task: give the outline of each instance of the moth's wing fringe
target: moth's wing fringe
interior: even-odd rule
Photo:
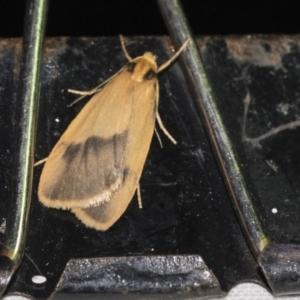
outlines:
[[[70,210],[76,215],[76,217],[80,220],[87,226],[98,230],[105,231],[115,223],[125,211],[127,207],[131,201],[134,195],[136,189],[138,185],[138,178],[134,172],[129,172],[128,176],[123,185],[121,189],[116,190],[112,195],[110,201],[106,202],[94,207],[85,208],[81,208],[77,207]]]

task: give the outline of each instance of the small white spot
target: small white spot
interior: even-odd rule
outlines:
[[[60,121],[60,119],[59,118],[55,118],[55,122],[59,123]]]
[[[272,213],[275,214],[278,212],[277,208],[272,208]]]
[[[3,219],[3,221],[1,225],[0,226],[0,233],[3,233],[4,234],[6,230],[6,219]]]
[[[275,172],[277,173],[278,171],[278,166],[271,160],[265,160],[265,161],[270,168]]]
[[[55,130],[53,131],[53,135],[57,137],[61,135],[61,133],[59,131]]]
[[[287,115],[289,111],[290,107],[290,104],[286,103],[287,104],[280,103],[277,107],[277,111],[285,115]]]
[[[46,277],[39,275],[34,276],[32,278],[32,282],[37,284],[41,284],[45,282],[46,282],[47,278],[46,280]]]

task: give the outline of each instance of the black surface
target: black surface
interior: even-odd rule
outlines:
[[[300,175],[299,168],[300,163],[299,156],[299,127],[292,130],[286,130],[261,141],[258,148],[242,140],[242,128],[244,108],[244,99],[250,94],[251,101],[247,118],[246,129],[247,135],[252,138],[260,136],[273,128],[299,119],[300,71],[299,36],[270,36],[236,37],[227,38],[217,37],[207,40],[203,53],[206,69],[210,77],[218,101],[218,105],[223,117],[224,122],[233,141],[241,164],[240,168],[244,175],[257,209],[266,231],[275,243],[283,243],[300,244],[300,228],[299,217],[300,213],[299,190]],[[277,208],[277,213],[272,212],[273,208]]]
[[[118,0],[103,1],[95,0],[84,1],[80,0],[50,0],[47,32],[47,36],[107,36],[122,33],[128,35],[157,35],[168,34],[155,0],[132,0],[128,1]],[[240,2],[234,1],[209,1],[185,0],[181,1],[193,30],[196,34],[222,34],[241,33],[245,34],[252,33],[295,33],[299,32],[298,12],[295,8],[295,4],[288,1],[244,1]],[[22,36],[25,1],[15,0],[1,0],[0,5],[0,37]]]
[[[0,137],[0,193],[1,197],[0,206],[0,233],[1,243],[3,240],[6,223],[6,218],[9,213],[8,209],[10,196],[9,190],[11,181],[11,170],[13,162],[14,142],[13,133],[14,135],[14,127],[16,123],[15,118],[15,112],[17,92],[16,86],[17,86],[19,78],[19,69],[21,50],[20,44],[17,40],[9,41],[2,40],[0,43],[1,54],[0,65],[2,72],[0,72],[0,86],[1,84],[0,93],[0,126],[1,130]]]
[[[49,295],[53,290],[69,258],[82,258],[133,255],[199,254],[217,277],[223,290],[227,291],[238,282],[244,280],[253,280],[260,281],[256,263],[251,255],[241,232],[209,146],[183,77],[177,64],[160,75],[160,113],[166,127],[179,142],[176,147],[160,132],[164,147],[160,148],[158,140],[154,137],[141,180],[142,195],[144,208],[140,211],[135,197],[122,217],[109,231],[101,232],[86,228],[69,212],[47,209],[38,202],[36,193],[41,167],[36,168],[28,239],[24,259],[9,288],[7,293],[20,292],[39,298]],[[83,105],[84,101],[71,108],[66,107],[77,97],[66,92],[68,88],[89,90],[115,73],[126,62],[118,38],[74,39],[51,39],[47,41],[45,51],[36,156],[36,160],[46,157],[61,134]],[[150,38],[133,38],[128,43],[128,50],[133,57],[147,50],[153,51],[158,57],[159,66],[172,54],[167,52],[169,48],[164,39]],[[33,275],[44,275],[47,279],[46,283],[38,286],[32,282]],[[16,60],[11,58],[3,68],[8,68]],[[7,102],[9,112],[13,107],[11,102]],[[9,71],[7,76],[14,76]],[[8,169],[5,176],[10,176]]]

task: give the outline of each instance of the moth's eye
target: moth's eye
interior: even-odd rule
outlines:
[[[135,69],[136,63],[134,62],[129,62],[127,65],[127,70],[129,73],[133,73],[134,69]]]
[[[156,78],[157,74],[156,73],[153,69],[150,69],[145,73],[144,78],[145,80],[149,80],[149,81],[155,78]]]

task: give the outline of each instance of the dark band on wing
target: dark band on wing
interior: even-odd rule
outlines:
[[[85,142],[76,144],[71,144],[67,147],[65,152],[62,157],[65,163],[63,170],[57,178],[53,178],[53,182],[44,192],[45,196],[51,199],[63,201],[70,199],[76,200],[91,198],[100,194],[108,190],[114,190],[117,182],[122,183],[126,174],[124,163],[127,138],[127,130],[121,134],[117,134],[107,139],[96,136],[89,137]]]
[[[107,210],[107,206],[111,205],[108,203],[104,203],[100,205],[95,207],[81,208],[77,208],[77,210],[82,210],[80,211],[85,214],[81,217],[82,221],[87,223],[89,222],[86,222],[85,218],[87,218],[94,221],[94,222],[101,223],[106,223],[110,221],[111,219],[111,211],[109,210]],[[84,217],[83,217],[84,215],[86,216]]]

